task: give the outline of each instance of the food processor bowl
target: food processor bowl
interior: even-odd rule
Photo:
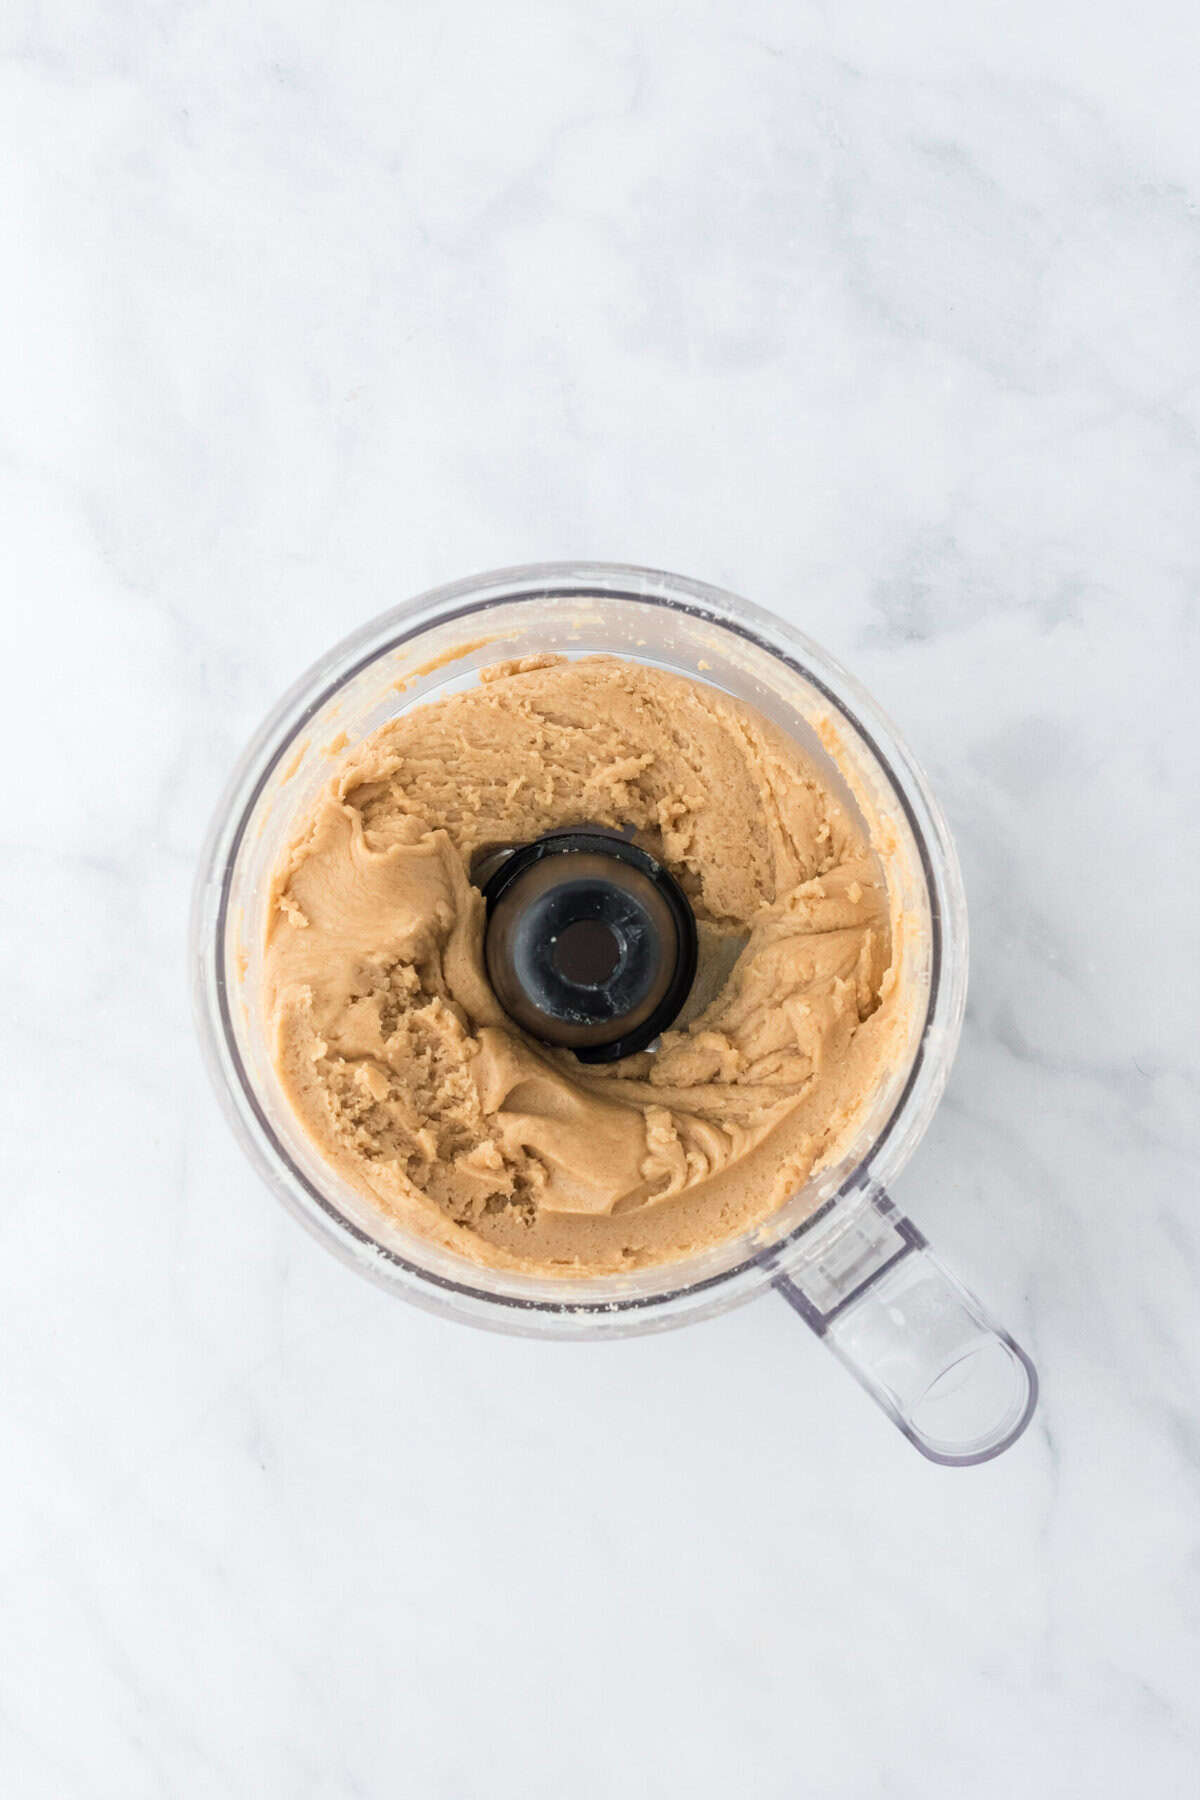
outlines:
[[[934,1260],[919,1229],[895,1209],[886,1190],[916,1147],[937,1106],[957,1046],[967,982],[967,920],[958,862],[944,819],[913,757],[869,695],[816,644],[759,608],[711,586],[663,572],[611,564],[543,564],[496,572],[437,588],[383,614],[337,645],[282,698],[242,756],[215,816],[199,869],[192,915],[191,956],[198,1029],[224,1112],[256,1169],[297,1218],[350,1265],[410,1301],[476,1326],[545,1337],[613,1337],[684,1325],[773,1290],[783,1297],[925,1456],[944,1464],[967,1465],[996,1455],[1020,1436],[1036,1404],[1036,1375],[1027,1355]],[[689,1258],[615,1274],[548,1277],[485,1267],[408,1231],[329,1168],[308,1138],[278,1085],[261,997],[265,917],[272,872],[300,816],[332,773],[332,760],[404,710],[473,683],[480,667],[544,652],[615,655],[711,684],[755,707],[794,738],[868,830],[885,867],[892,912],[893,966],[906,1022],[903,1046],[839,1154],[757,1227]]]

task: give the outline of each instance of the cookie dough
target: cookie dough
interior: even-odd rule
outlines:
[[[275,872],[269,903],[264,980],[279,1082],[326,1163],[409,1228],[483,1264],[559,1275],[606,1273],[685,1257],[762,1221],[840,1149],[881,1079],[893,1041],[887,889],[877,859],[852,820],[792,741],[750,708],[707,685],[613,658],[532,657],[485,670],[477,687],[407,711],[345,756]],[[469,873],[476,852],[586,820],[627,829],[676,876],[695,910],[702,961],[691,1003],[656,1048],[604,1067],[527,1039],[502,1011],[484,973],[484,902]]]

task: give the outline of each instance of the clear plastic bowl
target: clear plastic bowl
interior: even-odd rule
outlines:
[[[933,1260],[917,1227],[897,1214],[885,1190],[918,1145],[942,1093],[958,1040],[967,982],[967,921],[959,866],[943,816],[909,750],[867,693],[815,643],[741,598],[677,575],[617,565],[561,564],[504,570],[435,589],[382,615],[335,647],[283,696],[242,756],[216,813],[198,870],[190,950],[198,1028],[216,1091],[251,1162],[294,1215],[343,1260],[406,1299],[476,1326],[548,1337],[618,1337],[682,1325],[774,1290],[785,1298],[925,1455],[945,1463],[972,1463],[996,1454],[1019,1436],[1035,1407],[1036,1377],[1027,1356]],[[407,1231],[340,1179],[317,1154],[278,1087],[259,998],[265,898],[272,870],[300,812],[332,772],[330,758],[405,709],[472,682],[480,666],[542,651],[616,654],[710,683],[747,701],[790,732],[887,847],[885,872],[905,928],[897,961],[908,1040],[837,1163],[822,1169],[762,1225],[686,1261],[591,1278],[531,1276],[479,1266]]]

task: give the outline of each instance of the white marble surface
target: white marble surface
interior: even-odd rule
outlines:
[[[610,0],[537,5],[11,0],[0,16],[0,514],[10,678],[5,710],[5,1179],[0,1221],[0,1791],[16,1800],[683,1795],[879,1800],[1193,1796],[1200,1778],[1200,1446],[1196,1202],[1197,596],[1200,577],[1200,179],[1194,6],[1015,0],[1004,8]],[[1009,1456],[968,1473],[923,1464],[775,1302],[661,1339],[563,1348],[486,1337],[418,1314],[355,1279],[294,1228],[244,1165],[202,1080],[183,977],[187,885],[210,807],[240,745],[282,686],[355,622],[437,579],[526,559],[591,555],[670,566],[731,586],[801,623],[871,685],[925,759],[959,836],[974,921],[973,997],[950,1093],[898,1194],[946,1256],[1035,1350],[1045,1384],[1037,1424]]]

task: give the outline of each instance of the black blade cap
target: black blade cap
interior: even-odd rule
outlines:
[[[481,870],[488,913],[484,956],[491,984],[506,1012],[528,1033],[546,1043],[568,1048],[583,1062],[611,1062],[645,1048],[673,1022],[685,1002],[697,969],[697,933],[691,908],[678,883],[656,859],[619,834],[599,827],[561,829],[511,850],[490,855]]]

